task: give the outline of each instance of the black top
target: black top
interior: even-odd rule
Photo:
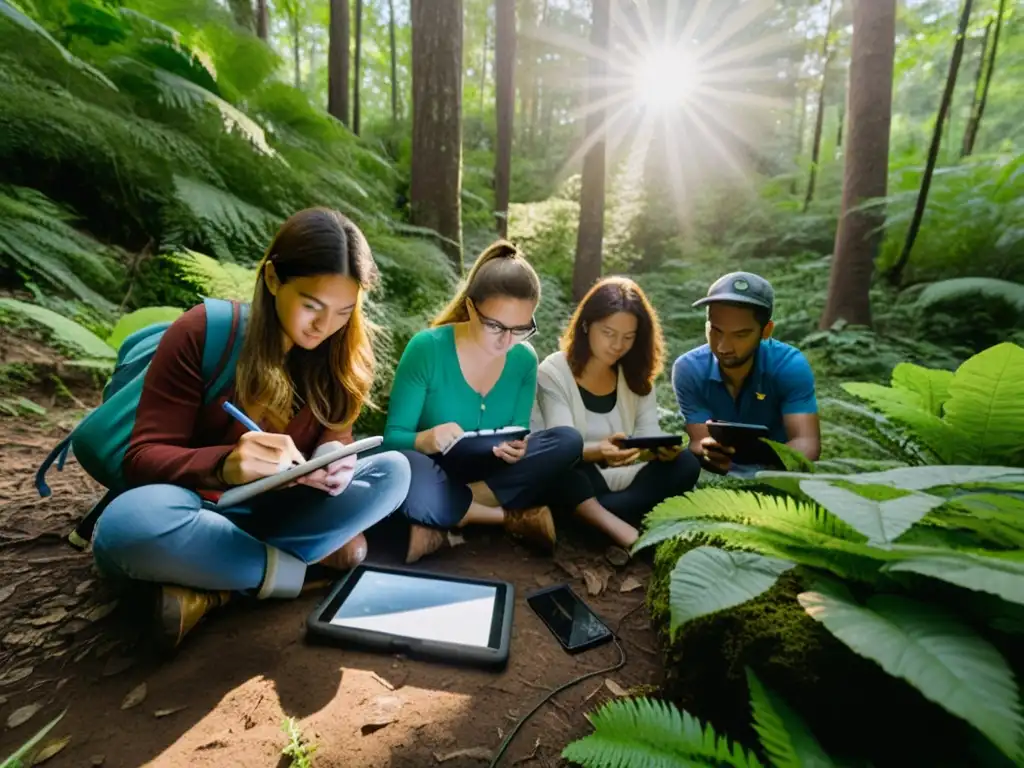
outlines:
[[[579,390],[585,407],[588,411],[601,414],[610,413],[615,407],[617,400],[617,391],[615,390],[605,395],[595,395],[584,388],[580,385],[577,386]]]

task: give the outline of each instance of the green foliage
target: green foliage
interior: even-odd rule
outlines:
[[[966,360],[952,375],[904,363],[894,369],[890,388],[871,383],[847,383],[842,386],[849,392],[869,402],[887,417],[905,428],[914,441],[943,463],[958,464],[997,463],[1024,467],[1024,348],[1004,342]]]
[[[288,735],[288,742],[281,752],[283,757],[289,758],[288,768],[312,768],[312,757],[317,748],[316,744],[308,742],[294,718],[289,717],[282,724],[282,730]]]
[[[79,356],[84,355],[86,359],[93,360],[111,361],[116,358],[116,351],[106,342],[78,323],[57,313],[38,305],[7,298],[0,298],[0,311],[7,311],[21,315],[45,327],[51,332],[54,342],[59,346],[76,350]]]
[[[62,719],[66,713],[66,709],[42,727],[27,741],[1,763],[0,768],[25,768],[33,763],[30,760],[42,740]]]
[[[832,768],[833,764],[805,723],[782,698],[764,685],[748,667],[746,673],[755,728],[765,751],[776,768]]]
[[[146,307],[127,314],[120,317],[114,326],[106,342],[110,347],[117,349],[126,338],[133,333],[155,323],[172,322],[183,313],[183,309],[172,307]]]

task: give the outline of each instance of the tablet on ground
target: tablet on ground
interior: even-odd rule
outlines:
[[[378,566],[364,563],[354,569],[333,588],[330,593],[307,619],[307,637],[308,641],[389,653],[401,653],[413,657],[453,664],[502,669],[508,661],[514,604],[514,586],[506,581],[479,579],[399,567]]]

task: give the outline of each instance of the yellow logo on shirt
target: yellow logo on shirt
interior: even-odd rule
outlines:
[[[757,399],[760,401],[760,400],[764,400],[767,396],[763,393],[757,392],[755,394]]]

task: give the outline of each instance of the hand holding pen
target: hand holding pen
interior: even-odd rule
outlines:
[[[224,402],[224,410],[249,429],[239,440],[232,452],[227,456],[220,475],[228,485],[239,485],[274,474],[296,464],[305,462],[305,458],[298,450],[290,436],[286,434],[264,432],[247,416],[230,402]]]

